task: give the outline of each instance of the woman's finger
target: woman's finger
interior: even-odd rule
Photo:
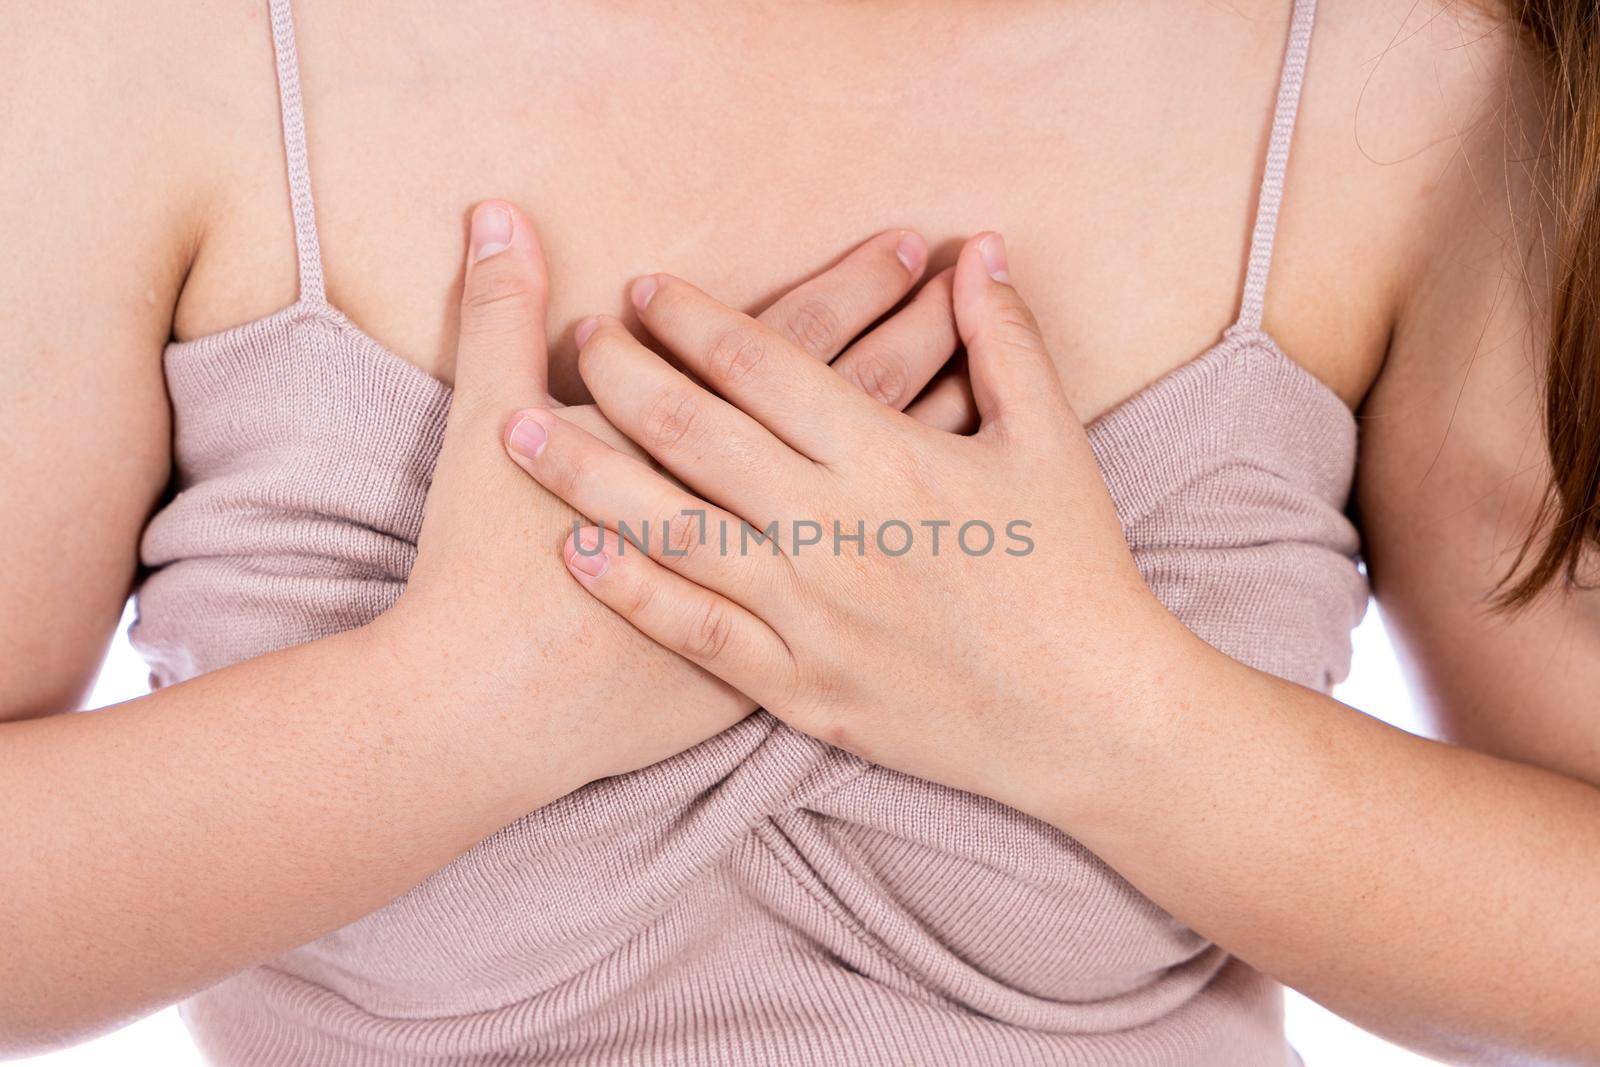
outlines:
[[[579,372],[606,418],[695,493],[760,527],[792,511],[794,499],[816,481],[817,468],[744,412],[714,395],[640,343],[614,318],[602,317],[587,321],[580,329]],[[813,367],[840,388],[846,388],[827,368],[815,363]],[[793,353],[792,358],[812,362],[809,358]]]
[[[739,603],[752,606],[760,602],[761,584],[788,571],[762,565],[771,561],[761,555],[740,550],[740,520],[679,487],[641,461],[618,452],[556,412],[528,408],[512,420],[505,442],[511,458],[538,482],[592,522],[616,530],[634,546],[664,566]]]
[[[855,343],[832,363],[834,371],[869,397],[894,409],[904,409],[952,358],[960,344],[951,301],[954,269],[949,267],[928,281],[905,307]]]
[[[888,413],[822,363],[804,353],[767,326],[721,304],[692,285],[671,275],[658,274],[636,279],[629,293],[644,325],[708,387],[760,423],[796,451],[819,462],[831,462],[859,451],[864,436],[887,419]]]
[[[531,223],[506,201],[492,200],[478,205],[471,216],[468,259],[460,307],[460,324],[455,373],[457,400],[513,408],[546,403],[548,382],[545,322],[548,284],[543,254]]]
[[[927,260],[927,244],[915,232],[902,230],[882,233],[859,245],[835,265],[784,295],[756,318],[798,348],[827,364],[874,322],[894,307],[909,291],[921,275]]]
[[[1011,283],[1005,243],[998,233],[988,232],[970,238],[959,255],[953,289],[953,301],[958,331],[965,346],[972,390],[983,423],[979,431],[1005,432],[1013,425],[1025,434],[1055,427],[1063,417],[1072,417],[1058,373],[1044,343],[1033,314]]]
[[[780,299],[756,318],[802,349],[827,362],[845,380],[888,407],[904,410],[949,362],[959,346],[951,299],[954,268],[947,268],[918,288],[910,303],[863,336],[862,332],[894,308],[920,277],[927,260],[926,242],[913,231],[890,231],[864,242],[836,265]],[[963,385],[939,392],[916,407],[917,420],[949,432],[968,433],[976,426],[969,387]]]
[[[591,527],[574,532],[562,550],[570,573],[595,597],[657,643],[695,663],[758,702],[788,691],[794,664],[781,638],[763,621],[743,607],[671,571],[630,546],[613,530]]]
[[[565,421],[587,432],[605,444],[627,456],[631,456],[649,464],[648,454],[607,420],[597,405],[592,404],[566,406],[557,402],[548,405],[550,409],[557,411]],[[512,421],[520,416],[520,412]]]
[[[976,431],[979,425],[978,411],[972,392],[970,380],[963,362],[952,366],[941,374],[906,409],[907,414],[923,425],[952,434],[967,435]]]

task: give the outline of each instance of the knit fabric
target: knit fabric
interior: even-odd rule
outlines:
[[[997,803],[871,765],[757,714],[655,767],[594,783],[509,825],[382,910],[191,998],[182,1011],[202,1050],[217,1064],[348,1067],[411,1064],[1026,1064],[1275,1067],[1290,1065],[1277,986],[1161,911],[1068,835]],[[451,391],[367,336],[323,298],[287,0],[271,0],[303,279],[295,305],[234,330],[167,348],[166,370],[175,423],[176,493],[146,529],[134,640],[164,684],[366,623],[394,603],[408,574]],[[1142,573],[1159,598],[1202,638],[1243,662],[1322,690],[1343,676],[1367,593],[1345,511],[1355,461],[1356,423],[1346,406],[1244,315],[1217,345],[1094,423],[1090,438]],[[1299,0],[1272,145],[1286,153],[1313,4]],[[1279,199],[1283,166],[1265,171],[1262,207]]]

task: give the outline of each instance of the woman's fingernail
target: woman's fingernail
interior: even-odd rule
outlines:
[[[979,245],[979,252],[987,271],[992,279],[998,282],[1006,283],[1010,282],[1006,251],[1004,241],[999,233],[991,233],[982,239]]]
[[[524,414],[519,416],[508,437],[508,443],[512,450],[528,459],[537,458],[543,450],[548,440],[548,433],[545,427],[532,415]]]
[[[608,564],[608,559],[602,547],[600,531],[590,528],[578,532],[573,539],[573,551],[566,556],[569,567],[589,577],[598,577],[604,573]]]
[[[600,320],[598,316],[591,316],[582,320],[575,329],[574,336],[576,345],[581,348],[600,325]]]
[[[926,245],[920,235],[906,230],[900,237],[896,250],[896,256],[908,272],[913,275],[919,274],[926,262]]]
[[[630,291],[630,298],[635,307],[641,312],[645,310],[658,288],[658,281],[654,275],[647,275],[636,280],[632,285]]]
[[[471,219],[470,240],[473,262],[479,262],[508,248],[512,240],[513,222],[510,214],[504,207],[493,204],[484,204],[475,210]]]

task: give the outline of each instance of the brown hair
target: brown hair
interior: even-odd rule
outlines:
[[[1536,520],[1498,594],[1502,606],[1527,606],[1555,584],[1572,590],[1584,585],[1582,566],[1590,551],[1600,547],[1600,5],[1594,0],[1512,0],[1514,11],[1526,31],[1546,55],[1552,89],[1548,139],[1556,216],[1556,238],[1550,331],[1544,387],[1543,415],[1552,479]]]

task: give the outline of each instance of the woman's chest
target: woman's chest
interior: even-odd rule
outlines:
[[[1002,29],[904,20],[834,42],[816,23],[771,26],[741,35],[711,19],[696,33],[613,12],[583,22],[565,5],[550,5],[536,40],[518,23],[513,48],[472,20],[394,21],[389,34],[352,50],[336,18],[316,8],[300,24],[312,177],[331,300],[375,338],[435,376],[449,381],[466,211],[492,195],[518,202],[537,222],[549,261],[553,389],[566,400],[583,398],[570,331],[580,318],[598,311],[626,316],[626,282],[647,270],[680,274],[730,305],[753,312],[880,229],[919,230],[932,247],[930,273],[949,263],[964,236],[989,227],[1006,233],[1015,280],[1034,306],[1081,414],[1089,418],[1211,345],[1237,309],[1276,80],[1281,33],[1244,32],[1214,16],[1184,14],[1204,40],[1205,61],[1172,32],[1153,35],[1136,51],[1108,47],[1131,29],[1113,17],[1074,21],[1023,11]],[[293,281],[281,158],[267,118],[225,216],[211,229],[178,311],[178,335],[192,337],[260,315],[292,299]],[[1342,393],[1359,390],[1363,353],[1387,332],[1377,279],[1352,271],[1330,290],[1341,249],[1312,264],[1303,253],[1324,224],[1317,210],[1288,212],[1286,236],[1300,254],[1268,316],[1302,304],[1340,324],[1282,338],[1293,354]],[[239,277],[280,279],[241,290]]]

